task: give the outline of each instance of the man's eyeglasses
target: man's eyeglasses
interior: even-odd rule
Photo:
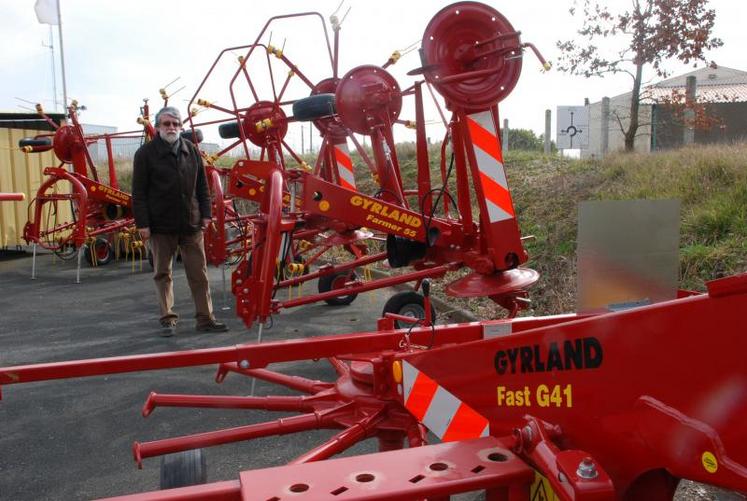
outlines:
[[[162,121],[161,120],[160,125],[166,127],[173,127],[177,128],[181,127],[181,123],[177,121]]]

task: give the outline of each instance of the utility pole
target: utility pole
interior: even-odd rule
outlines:
[[[52,72],[53,88],[53,108],[56,112],[58,110],[57,106],[59,101],[58,98],[56,83],[56,73],[54,51],[53,34],[53,30],[51,24],[49,27],[49,46],[42,42],[42,46],[50,49],[51,67]]]
[[[57,0],[58,29],[59,37],[60,48],[61,68],[62,75],[63,93],[63,113],[67,116],[67,99],[66,78],[64,58],[63,40],[62,31],[62,22],[61,15],[60,2],[61,1]]]

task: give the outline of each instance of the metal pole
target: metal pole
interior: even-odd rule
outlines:
[[[301,129],[301,154],[304,154],[304,128],[302,124]]]
[[[313,153],[313,130],[314,128],[310,122],[309,127],[309,153]]]
[[[53,34],[53,30],[52,25],[49,25],[49,45],[51,60],[51,66],[53,81],[53,109],[57,112],[58,99],[56,83],[56,73],[54,51]]]
[[[610,106],[610,100],[608,97],[604,97],[601,102],[601,144],[600,151],[602,156],[604,156],[608,153],[609,147],[609,128]]]
[[[694,106],[696,99],[696,76],[688,76],[686,80],[686,107],[684,113],[684,118],[683,143],[687,145],[695,143],[695,131],[693,122],[695,117]]]
[[[36,265],[37,249],[37,245],[35,241],[32,246],[33,257],[32,258],[32,274],[31,279],[34,280],[36,279]]]
[[[551,151],[551,110],[547,109],[545,112],[545,123],[544,146],[544,154],[549,155]]]
[[[259,323],[258,325],[258,329],[257,344],[261,344],[262,340],[262,333],[264,325],[263,323]],[[251,387],[250,396],[254,396],[255,390],[256,378],[252,378],[252,382]]]
[[[77,261],[76,279],[75,283],[80,285],[80,278],[81,262],[84,251],[87,246],[87,244],[83,244],[85,245],[80,246],[78,250]],[[95,245],[91,250],[92,253],[95,252]],[[92,260],[93,258],[93,253],[92,255]]]
[[[64,57],[63,39],[62,32],[62,20],[61,13],[60,2],[61,1],[57,0],[58,29],[60,48],[61,71],[62,73],[63,95],[63,113],[67,116],[67,100],[66,77]]]
[[[228,264],[224,263],[221,267],[222,271],[222,281],[223,289],[222,293],[223,299],[223,305],[221,310],[225,311],[226,310],[230,310],[230,308],[227,304],[226,281],[226,269],[228,266]]]
[[[509,145],[509,123],[508,119],[504,119],[503,121],[502,140],[502,150],[504,153],[508,151]]]

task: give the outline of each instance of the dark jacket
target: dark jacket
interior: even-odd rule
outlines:
[[[172,151],[172,147],[158,136],[142,146],[135,152],[132,185],[132,201],[136,227],[141,228],[149,227],[152,233],[173,234],[186,234],[198,232],[201,226],[201,219],[211,218],[211,204],[205,172],[199,152],[191,142],[183,138],[176,154]]]

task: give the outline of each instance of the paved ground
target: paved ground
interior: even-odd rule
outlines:
[[[0,500],[87,499],[158,489],[160,459],[145,459],[144,470],[137,470],[131,456],[131,443],[136,440],[143,441],[275,419],[282,414],[251,411],[204,410],[163,408],[144,420],[139,412],[149,392],[248,395],[250,381],[233,374],[220,386],[213,382],[214,368],[207,367],[5,386],[0,403]],[[221,270],[210,270],[217,315],[232,327],[228,334],[195,333],[191,301],[181,266],[176,268],[176,310],[183,316],[178,336],[163,339],[159,335],[151,271],[133,273],[124,261],[95,269],[83,267],[81,284],[74,284],[75,268],[72,262],[61,262],[46,254],[38,259],[38,280],[30,281],[31,258],[0,260],[0,366],[233,345],[253,340],[257,330],[247,331],[232,310],[222,311]],[[265,331],[265,339],[295,338],[372,329],[389,292],[379,291],[360,297],[349,307],[311,305],[289,310],[276,317],[274,328]],[[332,435],[331,430],[297,436],[260,440],[206,449],[210,481],[239,478],[236,473],[243,469],[283,464]],[[324,362],[283,364],[284,372],[333,381],[333,371]],[[284,390],[258,381],[256,394],[282,394]],[[367,442],[352,449],[351,454],[375,450],[375,443]]]

